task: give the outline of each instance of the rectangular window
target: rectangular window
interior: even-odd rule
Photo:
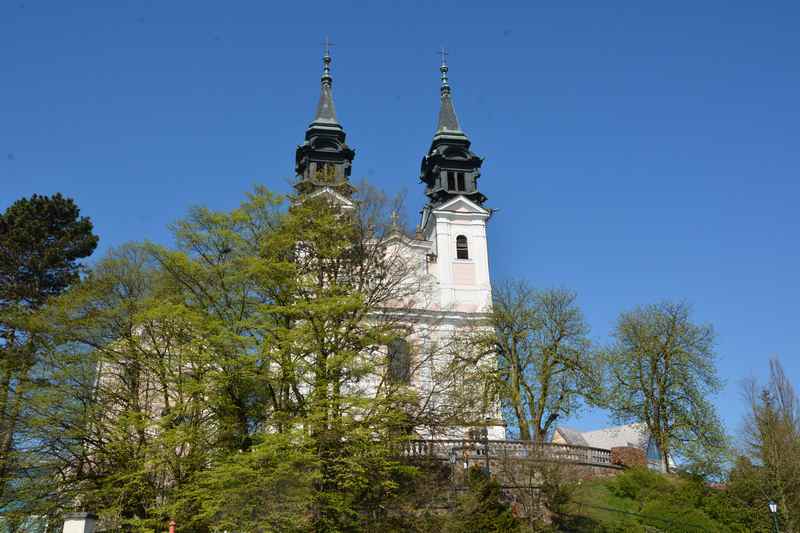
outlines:
[[[400,338],[395,338],[388,344],[389,372],[389,376],[390,380],[396,383],[401,383],[406,384],[410,383],[411,372],[410,347],[408,342],[404,339]]]
[[[465,177],[463,172],[458,172],[457,176],[458,182],[458,190],[461,191],[465,191]]]
[[[456,239],[456,253],[457,259],[469,259],[468,246],[467,238],[463,235],[459,235]]]
[[[447,173],[448,185],[448,189],[451,190],[455,190],[455,176],[453,171],[448,171]]]

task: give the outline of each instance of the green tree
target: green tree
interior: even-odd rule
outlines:
[[[254,530],[313,529],[324,531],[359,530],[398,514],[403,481],[414,478],[416,471],[395,459],[410,426],[435,423],[429,415],[422,419],[424,400],[402,380],[386,379],[390,362],[386,346],[413,327],[414,314],[409,310],[424,281],[416,275],[419,265],[402,259],[392,244],[396,230],[385,218],[384,199],[368,195],[347,212],[321,198],[297,202],[285,211],[284,200],[259,188],[236,211],[219,213],[199,208],[174,226],[177,246],[132,245],[105,258],[82,283],[37,313],[36,321],[56,373],[39,401],[40,420],[31,428],[40,444],[37,459],[59,482],[55,484],[33,483],[29,501],[51,501],[53,509],[80,506],[100,512],[107,523],[157,529],[171,517],[199,532],[228,527],[233,517],[223,509],[226,501],[249,502],[247,522]],[[411,375],[426,362],[425,347],[413,345]],[[293,478],[277,458],[283,454],[299,470]]]
[[[771,530],[768,522],[763,522],[767,527],[751,520],[751,513],[757,511],[739,503],[731,493],[731,486],[712,486],[700,477],[684,475],[667,475],[645,468],[631,468],[609,478],[598,478],[584,482],[578,492],[575,503],[571,507],[572,512],[571,521],[580,523],[581,519],[595,522],[580,531],[664,531],[681,532],[704,531],[745,533],[753,531],[766,533]]]
[[[220,458],[209,468],[198,471],[191,484],[182,488],[182,495],[174,501],[170,514],[181,518],[181,529],[201,532],[211,524],[219,530],[238,531],[308,531],[314,527],[314,519],[309,503],[314,499],[314,488],[319,480],[319,460],[307,435],[300,431],[260,435],[247,453],[234,452]]]
[[[377,509],[397,489],[392,474],[399,466],[389,458],[393,439],[403,435],[396,430],[414,423],[406,406],[415,403],[414,394],[400,383],[386,378],[385,347],[409,325],[400,303],[419,293],[419,286],[407,261],[394,255],[368,202],[358,204],[354,212],[342,212],[323,201],[307,200],[290,208],[279,229],[266,240],[261,253],[271,269],[259,272],[263,283],[279,283],[281,300],[269,307],[269,313],[282,321],[281,326],[269,332],[271,361],[290,361],[297,380],[306,383],[293,389],[292,399],[320,459],[320,478],[317,484],[313,510],[318,530],[345,530],[357,527],[365,518],[365,511]]]
[[[479,335],[479,342],[487,352],[497,354],[497,369],[489,376],[507,410],[511,413],[522,440],[544,441],[560,417],[569,417],[579,408],[582,397],[592,395],[598,375],[597,362],[587,337],[588,327],[576,302],[576,294],[560,289],[539,291],[520,281],[506,283],[495,288],[491,322],[492,330],[490,335]]]
[[[467,492],[459,498],[456,506],[452,511],[445,530],[449,533],[493,533],[521,531],[521,523],[514,517],[510,507],[504,500],[500,485],[496,480],[492,479],[479,467],[472,466],[467,473]]]
[[[207,451],[215,429],[209,425],[203,394],[215,365],[198,346],[194,334],[201,321],[171,301],[168,280],[142,248],[128,247],[109,253],[82,282],[35,314],[29,324],[42,343],[41,360],[49,378],[41,382],[30,400],[32,415],[25,431],[32,444],[23,455],[33,474],[22,487],[28,512],[54,514],[75,507],[103,511],[106,516],[152,527],[162,518],[153,512],[155,502],[163,501],[171,487],[180,486],[194,470],[208,463]]]
[[[723,489],[714,491],[704,503],[705,511],[716,520],[729,526],[732,531],[742,532],[773,533],[773,523],[768,508],[768,503],[772,496],[767,494],[765,481],[762,469],[751,462],[747,457],[739,456],[734,462],[726,477]]]
[[[800,402],[794,387],[777,359],[771,359],[769,381],[761,387],[754,380],[745,383],[745,397],[748,403],[748,411],[744,425],[745,455],[731,474],[731,478],[738,481],[737,488],[756,486],[759,492],[751,494],[748,502],[766,519],[767,502],[771,500],[778,504],[782,530],[790,532],[800,531]]]
[[[70,199],[57,194],[51,196],[36,195],[16,201],[0,215],[0,509],[4,506],[12,480],[17,480],[24,473],[18,472],[18,447],[28,445],[18,433],[20,427],[27,424],[26,419],[29,415],[25,407],[32,391],[43,376],[39,367],[37,341],[24,326],[27,317],[42,306],[49,298],[58,294],[79,280],[82,268],[80,260],[92,254],[98,242],[90,220],[80,216],[79,207]]]
[[[715,366],[714,335],[711,325],[696,325],[691,321],[689,308],[686,304],[666,302],[639,308],[621,315],[614,331],[615,342],[606,352],[607,392],[604,403],[620,421],[643,423],[659,448],[664,469],[668,472],[672,467],[672,458],[681,457],[691,461],[715,455],[726,444],[719,420],[708,397],[720,389]]]

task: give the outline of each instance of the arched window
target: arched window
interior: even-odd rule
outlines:
[[[388,350],[389,378],[392,382],[408,384],[410,381],[411,370],[410,349],[409,343],[404,338],[394,338],[387,346]]]
[[[456,252],[457,259],[469,259],[468,245],[466,236],[460,235],[456,239]]]

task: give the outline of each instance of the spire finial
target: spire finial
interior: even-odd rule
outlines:
[[[324,45],[323,66],[323,74],[321,78],[322,85],[328,87],[332,87],[332,78],[330,68],[331,58],[330,51],[330,47],[333,46],[328,37],[326,35],[323,45]]]
[[[451,89],[447,75],[448,71],[447,59],[448,53],[443,46],[440,51],[441,59],[441,64],[440,68],[441,76],[441,86],[440,90],[441,96],[441,104],[437,128],[437,134],[446,132],[451,135],[455,134],[464,135],[460,128],[453,106],[451,95]]]
[[[440,51],[441,59],[441,64],[440,68],[441,76],[441,92],[442,96],[450,94],[450,88],[447,75],[448,70],[447,61],[447,57],[448,53],[443,46]]]
[[[330,66],[331,60],[330,49],[333,45],[327,36],[323,44],[324,48],[323,61],[323,72],[321,78],[321,85],[320,98],[312,125],[323,123],[341,129],[336,117],[332,94],[332,79]]]

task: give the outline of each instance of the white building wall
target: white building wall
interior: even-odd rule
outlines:
[[[492,298],[488,256],[487,225],[491,212],[475,204],[464,197],[459,196],[434,209],[428,209],[423,213],[422,232],[425,239],[430,243],[428,271],[434,278],[432,289],[430,310],[436,311],[427,327],[433,330],[428,334],[431,339],[445,346],[455,338],[463,337],[465,333],[475,331],[477,321],[481,320],[491,309]],[[505,429],[498,404],[491,414],[493,421],[489,428],[489,439],[505,439]],[[459,234],[467,237],[468,259],[458,259],[456,241]],[[443,353],[434,358],[436,366],[447,365],[454,354]],[[469,428],[452,428],[446,436],[452,438],[463,438]],[[417,386],[424,388],[432,386],[422,380]],[[424,376],[430,379],[431,370]]]
[[[466,312],[487,312],[491,306],[491,286],[488,259],[488,248],[486,236],[486,224],[490,213],[463,198],[457,198],[438,209],[431,211],[426,229],[426,237],[435,244],[436,263],[434,271],[438,282],[439,302],[440,308]],[[458,235],[464,235],[467,239],[469,259],[457,259],[456,242]]]

